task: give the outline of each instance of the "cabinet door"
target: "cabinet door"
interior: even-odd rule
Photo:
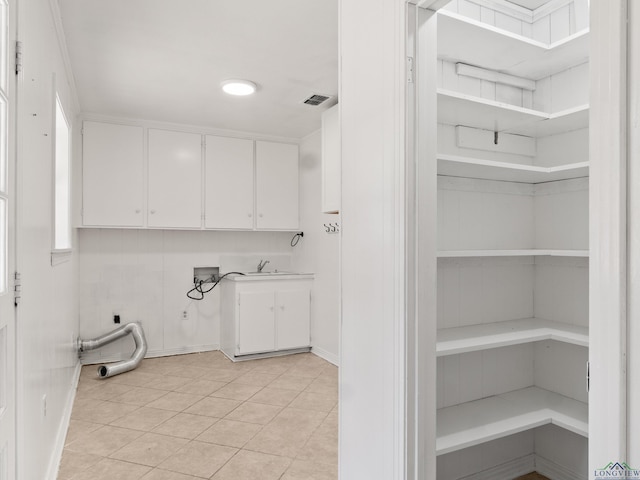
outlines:
[[[252,229],[254,224],[253,213],[254,209],[254,146],[252,140],[207,136],[206,141],[205,170],[205,228]]]
[[[340,208],[341,170],[341,154],[340,131],[338,104],[323,113],[322,118],[322,213],[338,213]]]
[[[257,229],[297,229],[299,224],[298,215],[298,149],[296,145],[257,141],[256,146],[256,210],[257,214],[256,225]]]
[[[89,226],[143,226],[144,179],[143,175],[144,143],[143,131],[141,127],[101,123],[85,121],[83,127],[83,224]]]
[[[276,333],[276,348],[279,350],[303,347],[308,347],[310,344],[310,291],[307,289],[283,291],[276,292],[276,308],[277,312]]]
[[[196,134],[149,129],[149,165],[148,226],[153,227],[198,228],[202,225],[201,214],[202,207],[201,186],[202,156],[201,136]]]
[[[266,292],[240,292],[238,299],[238,322],[239,326],[237,355],[241,355],[275,350],[275,326],[274,291],[268,291]]]

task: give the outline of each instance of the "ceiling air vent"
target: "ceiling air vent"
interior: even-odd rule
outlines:
[[[302,101],[304,102],[302,103],[313,106],[318,106],[325,102],[331,98],[331,96],[324,95],[320,94],[313,94],[306,99]]]

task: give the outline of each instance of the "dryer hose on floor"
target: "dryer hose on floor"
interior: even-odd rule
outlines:
[[[96,349],[113,342],[130,334],[132,335],[136,347],[130,359],[125,360],[107,365],[102,365],[98,367],[98,377],[105,378],[120,374],[135,369],[140,363],[144,357],[147,351],[147,344],[143,329],[139,323],[129,323],[97,338],[88,340],[79,340],[79,351],[82,352]]]

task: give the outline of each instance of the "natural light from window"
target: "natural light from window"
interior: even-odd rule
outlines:
[[[70,198],[71,190],[70,186],[71,182],[70,161],[70,129],[59,99],[60,98],[56,97],[55,143],[55,217],[54,248],[55,251],[67,250],[71,249],[71,207]]]

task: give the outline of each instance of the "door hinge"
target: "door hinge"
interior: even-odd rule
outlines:
[[[22,72],[23,64],[23,57],[22,42],[20,41],[16,41],[15,52],[15,72],[17,76],[20,72]]]
[[[589,392],[590,388],[590,364],[587,360],[586,367],[586,391]]]
[[[407,57],[407,82],[410,83],[414,83],[414,61],[413,57],[408,56],[410,57]]]
[[[14,272],[14,306],[17,307],[20,302],[21,298],[21,274],[18,272]]]

